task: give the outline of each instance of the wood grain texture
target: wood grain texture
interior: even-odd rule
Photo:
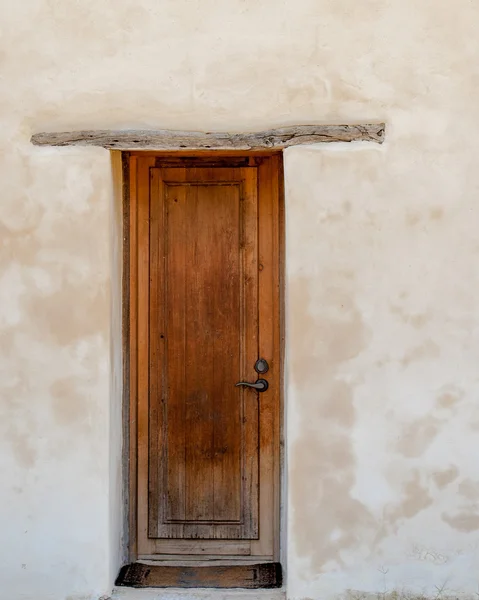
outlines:
[[[254,539],[258,536],[258,395],[234,386],[238,380],[255,380],[254,364],[258,354],[257,259],[257,189],[256,168],[180,168],[150,168],[150,336],[149,417],[150,421],[149,488],[149,538]]]
[[[222,150],[235,149],[244,150],[267,149],[282,149],[292,146],[304,144],[363,141],[383,143],[385,134],[385,123],[372,124],[314,125],[300,125],[249,133],[207,132],[160,130],[94,130],[63,132],[45,132],[34,134],[31,139],[32,144],[39,146],[100,146],[111,149],[130,150],[152,149],[161,150]]]
[[[186,156],[139,152],[130,154],[130,320],[130,423],[131,563],[139,557],[197,556],[253,557],[257,560],[279,560],[279,506],[281,361],[279,275],[280,234],[283,226],[279,213],[282,206],[281,181],[281,152],[265,155],[264,151],[241,154],[234,150],[223,153],[190,153]],[[237,173],[228,183],[242,186],[243,210],[242,244],[243,304],[258,310],[243,314],[244,325],[252,333],[244,337],[244,347],[251,360],[244,358],[242,379],[255,381],[254,360],[261,355],[270,361],[269,390],[260,395],[250,390],[243,390],[242,409],[246,427],[242,442],[243,449],[259,447],[259,472],[257,454],[242,450],[242,471],[248,474],[242,488],[252,497],[241,508],[244,524],[250,531],[243,541],[237,533],[225,539],[237,525],[228,520],[237,511],[235,486],[230,483],[236,464],[224,449],[231,445],[231,428],[215,428],[213,451],[221,450],[213,459],[204,461],[203,471],[212,468],[214,488],[227,490],[222,504],[214,491],[212,503],[208,501],[206,519],[186,524],[191,531],[184,535],[186,513],[199,510],[194,504],[195,486],[186,487],[186,454],[198,450],[187,446],[196,442],[189,426],[184,435],[170,436],[171,470],[165,452],[168,433],[161,424],[164,415],[160,390],[165,383],[156,367],[170,351],[167,379],[177,371],[179,383],[186,372],[177,366],[187,360],[181,360],[181,348],[167,348],[172,336],[164,334],[167,320],[172,331],[184,329],[184,321],[195,317],[181,309],[182,284],[185,280],[187,264],[200,260],[193,272],[206,278],[215,259],[234,267],[233,243],[217,244],[217,223],[197,222],[210,231],[203,240],[205,249],[201,257],[193,257],[194,231],[186,228],[184,206],[187,194],[191,210],[198,201],[189,189],[200,171],[207,175],[204,183],[217,181],[219,172]],[[209,304],[202,307],[205,326],[211,327],[210,316],[218,311],[215,302],[223,297],[231,306],[238,289],[226,281],[232,294],[209,294]],[[165,229],[165,198],[170,207],[182,209],[167,215],[177,249],[169,258],[168,233]],[[212,198],[219,221],[232,221],[234,215],[225,207],[219,208],[220,196]],[[219,416],[227,417],[230,400],[223,396],[216,408]],[[212,375],[212,385],[223,384],[230,365]],[[207,539],[211,533],[211,515],[217,522],[219,535]],[[176,270],[178,285],[168,287],[167,276]],[[181,495],[169,502],[168,494],[175,490]],[[165,178],[168,174],[169,190],[161,191]],[[168,532],[158,530],[159,521],[167,526]],[[184,409],[180,403],[177,417],[181,421]],[[234,348],[227,347],[222,354],[235,354]],[[174,305],[174,310],[162,313],[167,304]],[[215,241],[209,254],[206,250],[212,237]],[[162,263],[169,268],[164,271],[153,267]],[[231,277],[237,276],[237,268],[231,268]],[[259,502],[249,502],[259,492]],[[237,203],[233,194],[227,203]],[[235,235],[230,227],[230,242]],[[187,328],[194,333],[194,323]],[[135,508],[134,495],[139,499]],[[206,482],[198,478],[199,486]]]
[[[132,328],[130,334],[135,350],[135,354],[132,359],[136,373],[136,387],[130,391],[135,395],[131,402],[137,401],[136,421],[132,424],[136,431],[137,439],[136,445],[137,485],[137,516],[138,520],[137,535],[137,552],[141,553],[149,549],[148,542],[148,482],[149,472],[148,465],[149,443],[149,416],[148,412],[149,402],[149,313],[150,291],[150,237],[149,233],[150,209],[150,185],[149,176],[150,170],[154,165],[154,158],[148,157],[137,161],[136,196],[132,210],[136,210],[136,215],[132,219],[136,227],[135,237],[136,247],[134,254],[135,269],[132,273],[131,292],[133,301],[137,309],[132,313],[130,323]]]
[[[124,173],[124,179],[128,181],[128,202],[124,212],[128,215],[125,219],[124,262],[124,278],[128,277],[128,295],[124,297],[124,314],[128,320],[124,333],[124,353],[127,358],[124,375],[124,384],[129,393],[128,404],[128,433],[125,438],[128,442],[128,490],[129,520],[128,524],[129,554],[130,560],[135,560],[137,553],[137,459],[138,453],[137,444],[138,440],[137,421],[137,354],[137,306],[138,292],[137,285],[138,281],[137,232],[137,177],[138,159],[134,157],[128,157],[128,173]]]
[[[208,540],[186,539],[155,539],[157,540],[150,540],[154,542],[154,550],[150,553],[139,553],[134,560],[141,559],[162,558],[165,556],[216,556],[249,557],[251,554],[251,542],[238,540]]]
[[[248,565],[220,566],[165,566],[140,563],[133,563],[122,568],[115,584],[119,586],[125,586],[138,588],[149,587],[166,588],[170,587],[189,588],[242,588],[247,589],[276,588],[282,586],[282,571],[280,563],[263,563]]]
[[[260,225],[259,248],[259,345],[258,356],[268,360],[270,370],[267,375],[270,385],[266,393],[261,394],[260,401],[260,446],[262,453],[260,479],[262,484],[260,500],[261,524],[261,539],[252,545],[252,554],[265,554],[279,548],[279,494],[275,488],[279,479],[279,442],[280,402],[281,346],[279,342],[280,319],[279,288],[279,206],[280,202],[279,183],[281,156],[277,155],[263,162],[259,169],[259,219]],[[273,518],[265,518],[269,513]]]
[[[140,555],[136,561],[141,562],[159,564],[166,566],[183,566],[187,565],[192,566],[224,565],[241,564],[248,564],[270,562],[274,561],[273,556],[257,556],[241,554],[234,554],[224,555],[222,552],[216,555],[209,553],[201,554],[188,554],[182,553],[175,555],[174,554],[158,556],[159,555]]]

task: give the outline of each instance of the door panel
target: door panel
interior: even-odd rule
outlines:
[[[130,471],[137,500],[131,518],[137,545],[132,551],[132,560],[139,558],[187,556],[271,559],[278,558],[279,536],[279,441],[281,366],[281,348],[279,304],[280,198],[280,156],[248,157],[221,158],[171,157],[133,153],[130,157],[130,393]],[[240,381],[255,382],[260,376],[268,380],[270,388],[264,393],[234,385]],[[258,376],[253,367],[260,356],[268,361],[270,369],[266,375]]]
[[[253,539],[258,537],[258,396],[235,386],[236,382],[255,377],[253,366],[258,353],[257,260],[257,180],[255,168],[235,169],[155,169],[151,170],[150,219],[150,414],[149,493],[149,538]]]

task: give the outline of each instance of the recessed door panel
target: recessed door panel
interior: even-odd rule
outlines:
[[[253,366],[258,352],[258,321],[257,184],[256,169],[156,169],[151,169],[150,222],[150,376],[149,537],[212,539],[253,539],[258,537],[258,396],[234,384],[254,376]]]

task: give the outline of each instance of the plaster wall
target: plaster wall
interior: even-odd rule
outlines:
[[[91,600],[109,592],[122,558],[120,384],[120,207],[115,199],[110,154],[103,149],[36,149],[28,141],[34,131],[92,128],[159,128],[239,131],[302,123],[385,120],[388,125],[385,145],[328,145],[290,149],[285,153],[287,294],[286,433],[288,479],[286,560],[288,597],[297,600],[426,595],[475,597],[479,583],[479,474],[476,455],[479,426],[478,327],[479,108],[479,4],[465,0],[228,0],[81,0],[24,0],[1,3],[0,195],[0,395],[1,525],[0,598],[7,600]]]

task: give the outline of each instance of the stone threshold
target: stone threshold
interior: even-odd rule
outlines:
[[[119,587],[114,589],[110,600],[257,600],[286,600],[286,593],[284,589],[273,589],[269,590],[253,589],[249,590],[243,589],[228,589],[194,588],[185,589],[179,588],[157,588],[139,589],[133,588]]]

